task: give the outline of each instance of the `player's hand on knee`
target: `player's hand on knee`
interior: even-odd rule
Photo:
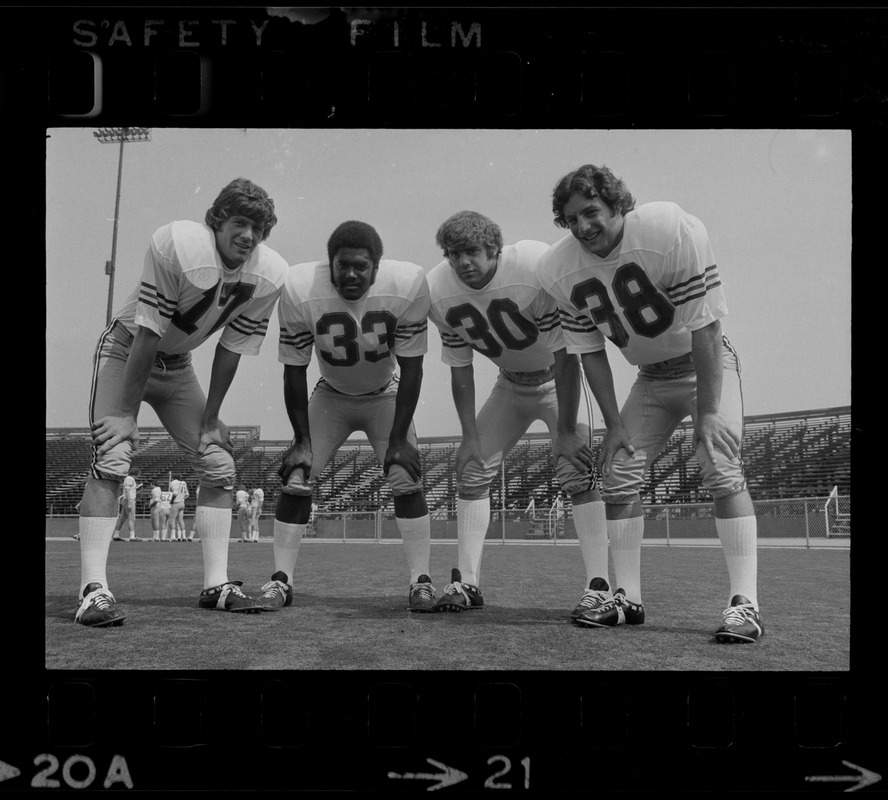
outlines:
[[[588,472],[592,470],[595,462],[594,453],[589,443],[585,442],[576,432],[559,433],[553,445],[553,458],[556,464],[559,458],[564,458],[580,472]]]
[[[233,445],[231,441],[229,428],[219,419],[204,420],[201,430],[198,449],[199,454],[204,454],[208,446],[214,444],[219,446],[229,453],[233,453]]]
[[[108,452],[114,447],[124,441],[130,440],[134,449],[138,448],[139,442],[139,433],[135,418],[131,415],[118,416],[114,415],[106,415],[93,423],[91,428],[93,443],[98,446],[97,454],[102,455]]]
[[[470,461],[474,460],[482,470],[485,466],[481,451],[480,444],[477,439],[466,439],[464,438],[459,447],[455,459],[455,473],[457,481],[461,478],[464,471]]]
[[[635,455],[635,450],[625,430],[621,427],[617,428],[608,428],[604,434],[601,450],[598,461],[598,466],[600,473],[603,477],[609,474],[614,459],[617,453],[620,449],[624,449],[630,457]]]
[[[278,471],[283,483],[287,484],[291,474],[297,468],[302,468],[307,483],[311,470],[312,464],[312,453],[310,444],[298,443],[294,443],[285,451],[282,457],[282,464]]]
[[[390,442],[383,463],[383,471],[386,476],[392,466],[396,464],[402,467],[413,481],[419,481],[421,474],[421,462],[418,449],[406,441]]]
[[[714,463],[716,459],[716,449],[720,450],[729,459],[739,458],[741,439],[740,435],[730,428],[726,422],[717,414],[709,413],[698,415],[695,433],[697,439],[703,446],[710,460]]]

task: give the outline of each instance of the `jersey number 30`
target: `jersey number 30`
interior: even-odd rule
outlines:
[[[648,276],[639,265],[631,262],[618,267],[612,281],[613,292],[623,311],[623,315],[637,335],[653,338],[668,330],[674,319],[675,310],[651,282]],[[616,312],[604,283],[599,278],[591,278],[576,285],[571,294],[571,300],[575,307],[581,310],[588,310],[594,321],[611,341],[619,347],[627,347],[629,335]]]
[[[502,354],[504,345],[511,350],[523,350],[535,343],[538,337],[538,330],[532,322],[521,315],[520,310],[515,302],[507,298],[493,299],[487,309],[487,319],[474,305],[466,304],[453,307],[447,312],[445,320],[452,329],[463,327],[467,335],[473,340],[471,346],[479,352],[490,358],[497,358]],[[522,334],[522,338],[517,338],[506,325],[504,317],[508,317]],[[499,342],[490,332],[491,326],[499,338]]]

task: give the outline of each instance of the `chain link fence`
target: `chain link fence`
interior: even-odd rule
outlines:
[[[848,547],[850,543],[850,496],[832,495],[828,497],[755,501],[759,542],[763,546],[819,547]],[[544,509],[493,509],[486,540],[513,544],[528,543],[567,543],[578,540],[570,502]],[[712,503],[648,505],[643,506],[645,520],[644,543],[669,546],[718,544]],[[305,536],[326,540],[357,541],[399,541],[401,536],[392,513],[374,512],[332,512],[316,511]],[[439,510],[432,518],[432,539],[457,541],[456,510]]]

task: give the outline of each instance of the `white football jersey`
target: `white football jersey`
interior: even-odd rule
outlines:
[[[151,489],[151,494],[150,498],[151,500],[150,505],[156,505],[161,499],[161,494],[162,490],[157,485]]]
[[[169,489],[175,494],[175,498],[174,502],[179,503],[183,503],[188,496],[187,486],[184,481],[180,481],[175,479],[169,482]]]
[[[691,333],[728,314],[717,266],[703,222],[669,202],[655,202],[642,205],[626,215],[621,244],[604,259],[587,253],[571,233],[557,242],[540,258],[539,275],[543,286],[558,302],[568,351],[574,353],[602,351],[605,337],[615,344],[631,364],[651,364],[691,352]]]
[[[302,367],[310,362],[312,350],[316,350],[321,376],[337,391],[351,395],[367,394],[382,388],[390,382],[394,374],[397,357],[422,357],[427,351],[427,319],[429,308],[429,290],[423,269],[409,262],[382,259],[375,280],[363,297],[355,301],[345,301],[333,286],[327,261],[298,264],[291,267],[282,292],[278,311],[280,326],[279,362]]]
[[[472,363],[474,349],[505,370],[516,372],[534,372],[546,369],[554,363],[553,352],[565,346],[555,300],[543,290],[537,275],[537,263],[549,245],[539,241],[523,240],[503,248],[497,269],[489,284],[479,289],[473,289],[462,282],[446,258],[429,272],[428,279],[431,303],[430,317],[440,331],[442,343],[442,361],[450,366],[466,366]]]
[[[159,508],[166,510],[170,510],[173,497],[173,493],[169,491],[162,491],[160,495],[160,499]]]
[[[244,490],[238,490],[235,495],[236,505],[240,508],[245,508],[250,505],[249,501],[249,497],[248,493]]]
[[[123,494],[126,499],[131,500],[135,499],[136,495],[136,486],[137,486],[135,478],[131,475],[127,475],[124,479],[122,483]]]
[[[141,281],[115,317],[135,335],[138,326],[145,326],[160,336],[159,351],[168,354],[180,354],[192,351],[220,329],[224,329],[219,342],[231,351],[243,355],[257,355],[267,330],[269,321],[286,274],[287,263],[280,255],[263,243],[258,245],[247,262],[234,271],[225,268],[216,248],[214,231],[207,225],[190,221],[175,221],[158,229],[153,235],[145,259]]]
[[[251,500],[254,505],[258,505],[264,502],[264,490],[261,488],[257,488],[253,490]]]

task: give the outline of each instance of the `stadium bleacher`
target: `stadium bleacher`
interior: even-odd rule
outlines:
[[[851,495],[851,410],[849,406],[789,413],[751,416],[745,419],[743,458],[752,500],[826,497],[835,486],[841,495]],[[366,441],[348,439],[325,469],[317,489],[317,502],[329,511],[392,511],[392,499],[375,454]],[[519,441],[507,460],[501,478],[491,488],[491,506],[523,509],[532,501],[549,507],[559,489],[552,462],[548,434],[528,434]],[[92,453],[88,429],[48,428],[46,432],[46,516],[76,516]],[[689,420],[677,429],[649,470],[642,502],[667,504],[707,502],[693,448],[693,428]],[[260,486],[266,491],[266,508],[273,509],[281,483],[277,473],[282,452],[290,445],[288,441],[262,441],[259,426],[231,427],[238,481],[251,489]],[[192,490],[185,513],[194,513],[196,474],[163,428],[143,428],[133,461],[146,485],[137,499],[137,514],[147,515],[147,483],[153,480],[164,486],[171,475],[182,474]],[[455,485],[453,467],[459,437],[432,437],[419,440],[429,510],[433,513],[454,509]],[[592,445],[599,445],[604,431],[595,430]]]

